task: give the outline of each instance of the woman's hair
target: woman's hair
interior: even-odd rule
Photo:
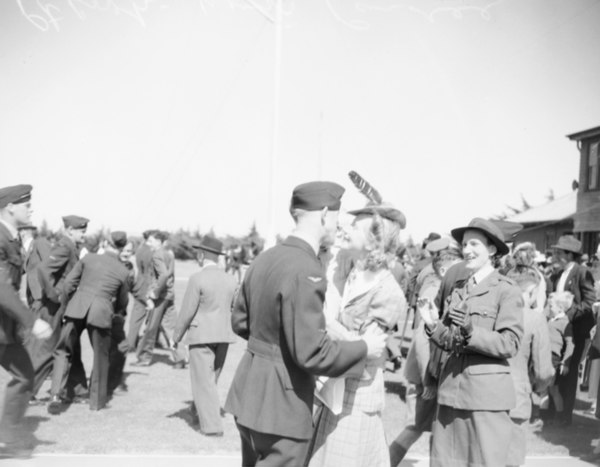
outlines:
[[[364,269],[375,271],[381,269],[387,269],[394,265],[396,258],[396,253],[400,245],[400,237],[401,225],[386,218],[381,217],[376,211],[371,217],[372,221],[368,233],[367,242],[369,251],[363,263]]]
[[[506,276],[514,280],[521,289],[523,291],[527,290],[529,285],[533,285],[537,286],[541,280],[539,273],[531,266],[516,265],[515,267],[511,269],[507,272]]]
[[[525,242],[518,245],[513,252],[512,256],[514,260],[516,265],[531,266],[535,265],[536,248],[534,244],[530,242]]]

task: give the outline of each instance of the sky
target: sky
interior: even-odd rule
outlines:
[[[366,201],[353,187],[346,173],[357,171],[408,217],[404,238],[422,239],[431,231],[445,233],[477,216],[492,217],[521,206],[521,195],[532,205],[544,204],[551,189],[557,197],[569,192],[579,172],[579,152],[566,135],[600,125],[600,0],[282,0],[281,28],[276,27],[275,0],[2,0],[0,10],[0,187],[25,182],[33,185],[34,224],[44,220],[57,229],[62,215],[76,214],[91,218],[89,229],[109,228],[138,234],[147,228],[212,230],[219,235],[244,235],[254,222],[262,236],[285,235],[294,227],[287,210],[293,186],[313,179],[332,180],[346,187],[343,210],[361,207]]]

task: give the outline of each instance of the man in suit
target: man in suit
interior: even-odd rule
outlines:
[[[315,375],[339,376],[345,375],[357,377],[361,375],[368,357],[376,358],[381,355],[385,346],[386,335],[367,334],[359,341],[335,341],[327,335],[323,306],[327,284],[325,273],[317,256],[321,246],[332,246],[336,234],[343,187],[335,183],[318,181],[302,184],[295,188],[292,195],[290,211],[297,227],[283,243],[260,254],[253,262],[245,276],[232,313],[233,331],[248,341],[248,347],[238,367],[228,395],[225,410],[234,415],[242,443],[242,464],[246,466],[260,465],[301,466],[306,458],[313,429],[312,413]]]
[[[41,286],[39,282],[37,269],[40,264],[49,257],[52,246],[48,239],[37,235],[37,227],[33,225],[26,225],[19,227],[19,234],[23,248],[24,256],[24,264],[26,276],[26,295],[27,303],[31,308],[35,301],[41,299]]]
[[[207,235],[201,241],[193,245],[198,251],[197,258],[202,269],[190,277],[175,328],[173,339],[176,345],[180,342],[186,331],[189,348],[189,356],[191,383],[194,403],[198,416],[201,433],[208,436],[222,436],[224,432],[220,414],[220,405],[217,387],[217,382],[225,361],[229,344],[234,342],[235,338],[231,326],[231,310],[238,281],[218,264],[219,255],[223,255],[222,242]]]
[[[63,230],[60,237],[47,256],[36,269],[37,279],[40,286],[40,293],[35,296],[31,306],[35,316],[49,323],[52,329],[52,336],[45,341],[31,340],[26,344],[33,363],[35,374],[33,394],[35,398],[43,383],[53,370],[54,355],[60,336],[65,303],[64,290],[65,279],[79,259],[79,248],[83,242],[89,220],[83,217],[75,215],[68,215],[63,217]],[[70,399],[74,397],[76,393],[80,395],[87,395],[87,382],[79,346],[75,351],[66,397]]]
[[[48,324],[34,317],[20,299],[19,292],[23,270],[23,261],[21,245],[17,230],[19,226],[29,224],[32,212],[31,203],[31,185],[19,185],[0,188],[0,365],[10,374],[11,379],[5,390],[3,413],[0,419],[0,456],[18,456],[27,455],[31,449],[30,442],[22,424],[23,419],[33,386],[34,372],[30,357],[23,344],[23,339],[31,333],[35,338],[47,338],[51,332]]]
[[[138,343],[138,337],[140,329],[147,315],[146,303],[148,290],[151,284],[153,251],[149,245],[149,238],[153,231],[149,230],[143,232],[143,241],[137,249],[135,253],[136,272],[134,285],[131,291],[134,298],[134,302],[129,319],[129,327],[127,337],[128,350],[131,352],[135,351]]]
[[[594,280],[591,271],[577,262],[581,255],[581,242],[571,235],[560,236],[557,245],[553,245],[556,260],[561,268],[558,273],[553,276],[553,290],[558,292],[567,291],[571,292],[574,296],[572,307],[566,312],[572,326],[574,349],[569,365],[567,376],[560,382],[559,387],[564,399],[563,419],[559,423],[569,426],[572,422],[572,413],[575,405],[578,377],[578,370],[585,346],[586,339],[590,338],[590,331],[595,324],[592,306],[595,300]]]
[[[173,305],[174,301],[174,255],[166,249],[166,243],[169,237],[168,233],[160,231],[154,231],[149,235],[148,244],[153,252],[152,263],[151,283],[148,289],[146,300],[146,307],[149,311],[146,328],[137,348],[137,361],[131,365],[135,366],[148,366],[152,364],[153,352],[164,315],[167,309]]]
[[[65,310],[64,323],[55,355],[51,392],[51,401],[48,406],[48,412],[53,415],[60,413],[62,405],[60,395],[66,385],[74,349],[78,343],[83,330],[87,329],[94,353],[93,367],[90,382],[90,410],[100,410],[106,405],[107,397],[109,362],[110,336],[114,313],[126,314],[128,299],[128,283],[129,271],[118,258],[120,253],[127,243],[127,238],[125,232],[112,232],[102,254],[88,254],[77,263],[65,280],[64,293],[69,299]]]

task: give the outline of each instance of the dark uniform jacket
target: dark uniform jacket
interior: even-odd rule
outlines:
[[[4,224],[0,222],[0,345],[20,342],[33,326],[34,316],[20,299],[18,292],[20,288],[23,270],[23,259],[21,251],[21,244],[18,238],[14,237]]]
[[[192,275],[189,279],[177,321],[173,339],[178,343],[187,329],[188,330],[187,343],[191,345],[198,344],[221,343],[235,343],[235,335],[232,330],[231,321],[231,311],[237,286],[237,281],[233,275],[226,273],[216,265],[212,264],[205,267],[200,271]]]
[[[27,289],[27,298],[29,304],[41,300],[42,294],[42,288],[40,284],[38,272],[38,267],[50,256],[51,246],[47,239],[43,237],[39,237],[32,240],[30,248],[26,256],[25,266]]]
[[[238,423],[258,432],[299,439],[310,439],[313,431],[312,414],[313,407],[314,375],[340,376],[344,374],[359,378],[365,366],[366,344],[362,341],[334,341],[326,333],[323,306],[327,284],[324,272],[316,255],[309,244],[291,235],[283,243],[268,250],[256,258],[247,272],[232,313],[233,331],[248,341],[248,347],[238,367],[228,395],[225,410],[234,415]]]
[[[102,255],[94,254],[89,254],[80,260],[66,278],[64,286],[65,294],[70,297],[66,308],[65,317],[76,319],[86,319],[88,325],[110,330],[112,323],[112,317],[115,312],[125,315],[128,301],[128,289],[129,271],[119,259],[117,255],[111,252],[106,252]]]
[[[436,344],[450,353],[441,373],[438,391],[438,403],[457,409],[470,410],[502,411],[514,408],[516,402],[514,385],[510,370],[508,359],[516,355],[524,332],[523,303],[520,289],[509,279],[494,270],[474,287],[468,295],[464,286],[455,288],[450,297],[447,309],[458,307],[465,309],[470,316],[473,327],[472,335],[464,345],[457,347],[447,313],[437,324],[430,337]]]
[[[155,298],[157,299],[174,300],[174,270],[175,262],[173,252],[164,248],[160,248],[154,252],[152,257],[153,279],[148,292],[154,294]]]
[[[566,313],[573,326],[573,333],[588,338],[591,328],[595,325],[595,321],[592,309],[592,305],[595,300],[594,280],[591,271],[586,267],[578,264],[574,264],[568,275],[565,283],[564,290],[571,292],[574,296],[572,307]],[[553,290],[555,290],[562,274],[560,270],[553,278]]]
[[[52,249],[49,256],[38,268],[38,277],[42,290],[43,300],[49,300],[55,304],[59,304],[65,299],[64,294],[64,282],[66,277],[76,264],[79,258],[79,252],[74,242],[66,236],[62,236]]]

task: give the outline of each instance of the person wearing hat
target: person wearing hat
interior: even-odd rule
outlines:
[[[19,294],[23,270],[22,248],[18,232],[18,227],[31,224],[31,185],[18,185],[0,188],[0,364],[9,374],[11,378],[4,391],[4,405],[0,423],[0,455],[9,457],[27,455],[31,452],[31,438],[22,422],[32,390],[34,374],[32,362],[23,342],[30,334],[35,338],[41,339],[49,337],[51,331],[47,323],[34,317],[20,299]]]
[[[181,342],[187,331],[186,343],[189,349],[189,360],[193,405],[199,421],[199,432],[207,436],[223,436],[223,429],[217,385],[218,379],[225,362],[229,344],[236,341],[231,325],[231,310],[238,283],[234,276],[226,273],[219,263],[219,256],[224,254],[222,241],[208,235],[192,245],[197,250],[197,259],[201,269],[190,277],[187,286],[177,321],[173,338],[175,345]]]
[[[560,268],[552,278],[553,291],[558,292],[568,291],[572,293],[574,297],[572,305],[566,314],[572,326],[574,349],[569,365],[567,375],[560,380],[559,387],[564,397],[563,419],[559,423],[569,426],[572,422],[572,415],[576,398],[579,365],[583,357],[586,341],[590,336],[590,331],[596,323],[592,309],[595,298],[594,281],[591,271],[586,267],[579,264],[578,260],[581,255],[581,242],[572,235],[565,235],[560,237],[556,244],[552,246],[555,252],[555,260]]]
[[[438,310],[430,300],[425,300],[418,307],[427,333],[435,344],[447,352],[447,359],[441,370],[438,388],[438,409],[432,430],[431,465],[468,465],[504,466],[507,462],[507,455],[513,428],[508,412],[516,406],[515,389],[509,366],[508,359],[516,355],[523,333],[523,302],[520,290],[511,279],[507,278],[494,269],[495,260],[509,252],[502,229],[489,220],[475,218],[467,226],[452,230],[452,236],[463,248],[464,263],[471,276],[453,289],[443,316],[439,319]]]
[[[127,237],[125,232],[116,231],[111,233],[106,242],[103,254],[88,254],[79,261],[65,279],[64,288],[64,295],[68,298],[64,315],[64,323],[55,355],[51,391],[51,400],[48,406],[48,412],[54,416],[62,412],[63,402],[60,397],[66,386],[72,359],[75,350],[79,344],[81,333],[87,328],[94,353],[89,402],[90,410],[100,410],[106,405],[108,381],[110,337],[113,314],[118,313],[124,315],[127,309],[129,270],[120,262],[119,254],[127,244]]]
[[[346,230],[341,247],[350,251],[354,259],[354,266],[345,283],[339,309],[333,311],[337,318],[328,323],[330,331],[349,340],[359,338],[368,328],[386,337],[406,313],[407,306],[405,296],[390,270],[396,259],[395,254],[398,248],[401,230],[407,224],[403,213],[389,204],[368,204],[365,208],[349,211],[355,220]],[[383,375],[385,364],[385,355],[380,358],[369,360],[362,374],[357,376],[348,376],[343,379],[343,395],[337,408],[334,402],[326,400],[321,406],[315,430],[313,451],[309,466],[349,465],[380,466],[389,465],[389,461],[382,418],[384,387]]]
[[[37,269],[37,279],[40,285],[40,294],[36,296],[31,307],[35,315],[49,323],[52,329],[52,337],[42,342],[34,340],[30,341],[27,346],[33,361],[35,376],[32,403],[36,402],[35,397],[38,393],[43,383],[52,372],[54,359],[54,354],[60,335],[64,310],[64,281],[79,259],[81,246],[87,229],[88,219],[77,215],[62,216],[63,229],[59,238],[50,251],[48,256],[40,263]],[[75,354],[67,391],[63,396],[69,399],[79,396],[87,396],[87,381],[80,355],[80,349],[77,347]]]
[[[305,461],[313,431],[312,409],[316,375],[336,376],[361,376],[368,358],[380,358],[385,345],[385,336],[369,332],[356,341],[335,341],[327,335],[323,306],[327,284],[324,271],[317,255],[321,246],[331,246],[336,236],[340,206],[344,188],[333,182],[318,181],[301,184],[293,190],[290,206],[290,213],[296,225],[291,235],[282,242],[257,256],[248,269],[233,308],[232,323],[234,332],[248,341],[248,347],[239,364],[227,397],[225,410],[234,415],[242,443],[242,466],[264,465],[299,466]]]

